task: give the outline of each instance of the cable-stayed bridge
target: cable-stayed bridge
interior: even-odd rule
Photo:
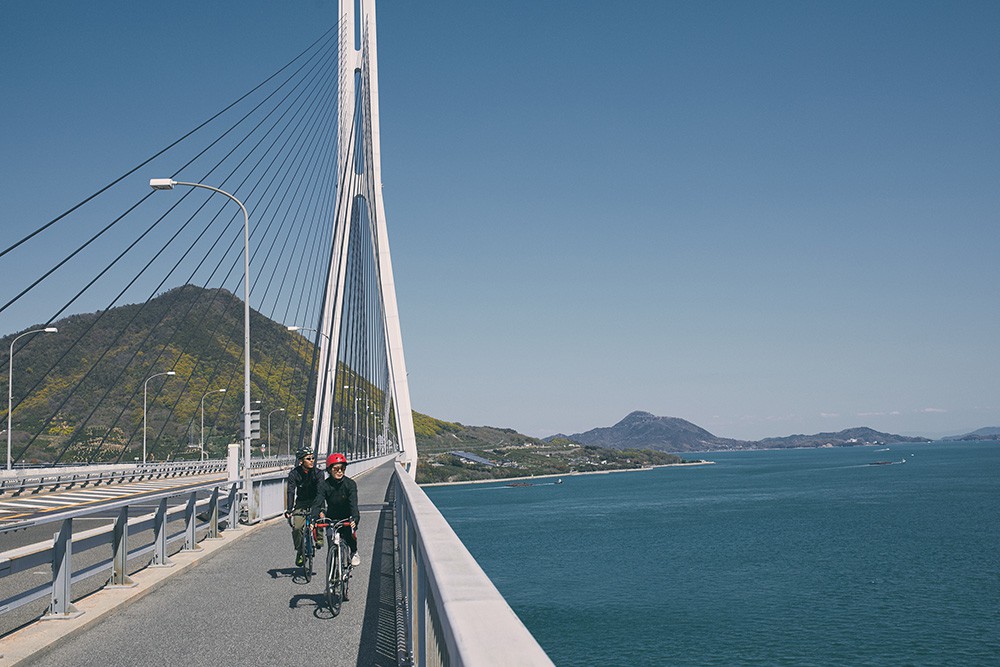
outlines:
[[[381,186],[375,0],[340,0],[338,22],[289,62],[167,145],[143,153],[132,166],[0,249],[6,279],[0,298],[0,321],[25,323],[3,338],[8,392],[5,437],[7,452],[0,506],[2,614],[44,603],[45,631],[21,628],[48,650],[60,652],[58,626],[105,617],[79,598],[99,588],[127,589],[181,558],[198,559],[211,539],[234,544],[223,560],[245,582],[258,575],[264,558],[271,579],[295,582],[287,525],[271,521],[284,511],[284,480],[292,451],[345,452],[372,520],[362,522],[364,594],[352,607],[359,645],[341,649],[351,665],[370,658],[420,664],[502,663],[521,654],[526,664],[548,660],[414,482],[417,456]],[[43,565],[51,567],[51,582],[18,589],[14,580]],[[249,623],[237,629],[244,647],[263,640]],[[281,635],[296,646],[295,627],[303,621],[292,613]],[[392,650],[377,651],[369,642],[392,640]],[[216,593],[211,582],[194,587],[210,598]],[[110,545],[111,558],[93,554],[98,545]],[[378,610],[380,594],[396,601]],[[138,648],[162,656],[163,646]]]

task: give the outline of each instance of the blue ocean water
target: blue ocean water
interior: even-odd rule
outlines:
[[[893,444],[886,452],[870,447],[702,454],[716,465],[663,468],[637,472],[563,477],[564,483],[511,488],[497,484],[432,487],[426,491],[520,617],[558,665],[1000,665],[1000,443]],[[873,460],[905,460],[905,464],[869,465]]]

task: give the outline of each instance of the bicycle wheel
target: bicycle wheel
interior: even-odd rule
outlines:
[[[338,567],[337,558],[337,550],[331,548],[327,555],[327,570],[325,594],[326,603],[332,613],[336,613],[336,608],[334,605],[338,602],[337,571]]]
[[[303,573],[306,584],[311,581],[314,552],[314,546],[312,540],[312,532],[311,527],[307,523],[303,536]]]
[[[342,542],[341,547],[341,561],[343,565],[341,569],[341,598],[344,602],[348,600],[348,591],[350,575],[352,567],[351,562],[350,548]]]

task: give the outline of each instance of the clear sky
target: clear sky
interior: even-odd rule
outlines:
[[[445,420],[510,427],[538,437],[611,425],[634,409],[687,419],[721,436],[749,439],[857,427],[936,436],[1000,424],[1000,274],[1000,3],[940,1],[722,2],[647,0],[628,2],[517,0],[497,2],[383,0],[379,6],[379,54],[384,192],[414,409]],[[39,2],[4,2],[0,33],[0,232],[11,236],[36,228],[234,99],[300,52],[334,22],[335,4],[326,0]],[[3,334],[34,323],[3,321]]]

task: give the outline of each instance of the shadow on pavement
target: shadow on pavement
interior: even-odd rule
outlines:
[[[394,667],[398,666],[395,602],[394,547],[391,503],[394,489],[390,483],[385,496],[386,503],[379,515],[375,544],[373,550],[372,577],[369,584],[357,664],[361,666]]]

